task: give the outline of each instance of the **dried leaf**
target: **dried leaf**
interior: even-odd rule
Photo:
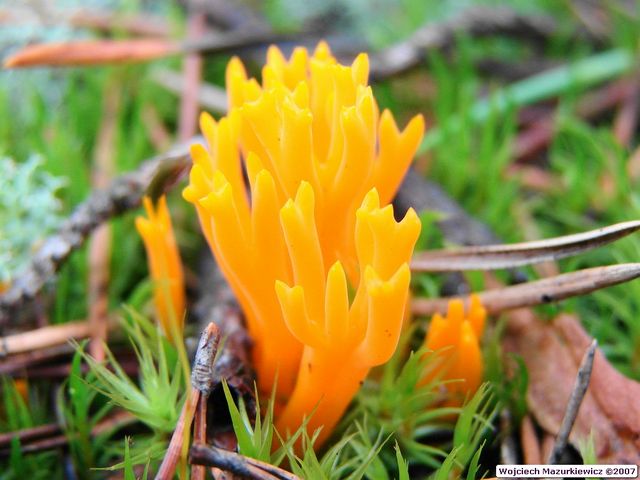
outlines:
[[[421,252],[415,255],[410,267],[415,271],[444,272],[470,270],[489,270],[507,268],[511,268],[563,258],[582,253],[615,241],[640,229],[640,221],[629,221],[586,232],[542,240],[504,245],[494,245],[463,247],[455,249],[435,250]]]
[[[591,379],[591,385],[594,395],[604,411],[615,425],[628,427],[630,431],[635,433],[637,440],[640,433],[640,383],[631,381],[615,369],[606,359],[600,350],[598,350],[594,362],[594,368]],[[555,326],[565,339],[570,339],[571,352],[575,359],[591,340],[589,336],[584,330],[576,317],[569,315],[560,315],[555,322]]]
[[[549,325],[538,321],[530,310],[519,310],[509,315],[504,343],[505,351],[521,355],[528,369],[529,379],[527,401],[531,414],[544,430],[554,435],[558,433],[581,359],[591,340],[574,317],[562,316]],[[638,429],[640,405],[639,384],[623,377],[610,366],[599,351],[594,365],[592,381],[582,403],[570,437],[570,442],[577,447],[593,433],[598,461],[614,463],[638,463],[640,459],[640,429]]]
[[[590,268],[531,282],[477,293],[488,312],[493,314],[508,310],[553,302],[588,293],[640,277],[640,263],[623,264]],[[416,314],[428,316],[438,312],[445,312],[450,298],[439,298],[433,299],[417,298],[412,301],[412,311]]]
[[[24,48],[5,60],[4,68],[18,68],[40,66],[64,66],[93,65],[151,60],[178,53],[180,48],[176,42],[160,39],[140,39],[136,40],[97,40],[65,42],[30,45]]]

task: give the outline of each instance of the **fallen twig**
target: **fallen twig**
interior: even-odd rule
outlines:
[[[17,431],[0,434],[0,447],[8,447],[14,438],[19,439],[21,444],[23,444],[28,441],[43,437],[47,437],[61,432],[61,427],[57,424],[46,424]]]
[[[510,8],[504,7],[497,8],[477,7],[467,9],[451,20],[440,23],[429,23],[412,34],[410,38],[373,55],[371,65],[371,75],[374,80],[390,77],[407,70],[415,66],[425,58],[425,53],[429,50],[440,49],[453,43],[458,35],[463,32],[468,35],[476,37],[496,35],[507,35],[529,39],[539,42],[545,41],[556,32],[556,23],[552,18],[532,15],[522,15]]]
[[[91,324],[87,321],[78,321],[57,325],[47,326],[22,333],[0,337],[0,356],[4,356],[17,353],[28,352],[38,349],[67,343],[70,339],[79,339],[86,338],[91,335]]]
[[[14,374],[30,366],[47,361],[52,361],[58,358],[70,356],[75,350],[70,344],[62,344],[37,350],[29,350],[22,353],[14,354],[8,357],[0,359],[0,375],[7,375]]]
[[[102,362],[105,357],[104,346],[107,340],[108,324],[108,301],[112,236],[110,225],[106,223],[97,228],[92,235],[89,242],[89,271],[88,275],[89,321],[92,331],[89,352],[98,362]],[[103,111],[94,154],[91,176],[92,186],[101,189],[106,187],[114,174],[113,160],[121,100],[121,84],[113,75],[105,88],[103,104]]]
[[[201,397],[207,398],[213,388],[213,362],[215,358],[220,338],[219,331],[215,324],[210,323],[201,336],[192,371],[191,382],[192,387],[184,405],[164,458],[155,477],[156,480],[169,480],[173,478],[179,460],[183,449],[186,433],[190,428]]]
[[[491,245],[467,247],[452,249],[423,251],[415,254],[411,262],[411,269],[416,271],[445,272],[471,270],[486,270],[511,268],[564,258],[582,253],[602,246],[615,241],[640,230],[640,221],[628,221],[585,232],[542,240],[510,244]]]
[[[246,457],[236,453],[209,446],[198,444],[191,446],[190,455],[190,462],[222,469],[245,478],[259,480],[301,480],[299,477],[287,471],[261,461]]]
[[[38,453],[66,446],[69,442],[69,435],[62,434],[48,437],[41,435],[27,437],[34,440],[21,443],[21,453],[28,454]],[[111,431],[131,423],[135,417],[127,411],[119,411],[99,422],[91,431],[92,437]],[[56,433],[60,429],[56,424],[57,430],[54,429],[54,424],[35,427],[32,432],[25,431],[13,432],[10,435],[19,436],[23,432],[28,434],[38,433],[38,429],[52,433]],[[5,458],[10,455],[11,451],[7,444],[3,444],[4,448],[0,449],[0,458]]]
[[[579,411],[580,406],[589,386],[593,364],[597,346],[597,340],[594,339],[585,354],[579,368],[574,388],[571,394],[560,429],[556,438],[555,443],[547,462],[550,465],[557,464],[567,445],[568,439]]]
[[[194,423],[194,433],[193,440],[194,444],[199,443],[206,443],[207,417],[207,411],[208,397],[200,394],[199,403],[196,409]],[[192,464],[190,480],[204,480],[206,476],[206,470],[204,466],[200,465]]]
[[[155,477],[155,480],[169,480],[173,478],[181,455],[184,440],[186,435],[185,430],[190,428],[200,396],[200,392],[196,389],[192,388],[184,404],[174,432],[172,436],[164,458]]]
[[[174,41],[162,39],[136,39],[132,40],[86,40],[28,45],[5,60],[3,65],[5,69],[41,66],[80,66],[141,61],[147,61],[180,53],[180,45]]]
[[[29,45],[8,58],[4,62],[4,68],[22,68],[40,66],[53,66],[60,67],[96,65],[115,63],[148,61],[174,55],[195,53],[204,54],[218,54],[233,51],[242,48],[273,43],[291,38],[268,31],[234,31],[217,34],[210,34],[198,39],[182,41],[174,41],[161,38],[116,40],[83,40]]]
[[[196,134],[198,126],[198,111],[199,107],[197,94],[202,75],[202,56],[197,52],[191,52],[184,57],[182,70],[184,82],[181,97],[180,110],[178,120],[178,140],[184,142]],[[203,37],[206,31],[206,17],[204,13],[196,12],[190,12],[188,20],[188,35],[190,40],[196,41]]]
[[[518,308],[527,307],[559,301],[571,297],[585,294],[640,277],[640,263],[629,263],[616,265],[590,268],[522,284],[479,292],[477,293],[488,313],[493,314]],[[412,301],[411,306],[413,313],[420,315],[427,316],[446,311],[450,298],[443,298],[431,299],[417,298]]]
[[[72,367],[70,362],[51,365],[40,365],[28,367],[24,375],[28,378],[32,380],[42,379],[52,381],[58,380],[63,381],[71,375],[72,371]],[[138,360],[135,356],[129,356],[123,359],[119,359],[119,363],[122,371],[132,378],[136,378],[140,371]],[[91,369],[86,365],[82,365],[81,372],[86,373]]]
[[[520,435],[520,439],[523,456],[523,462],[526,464],[542,464],[541,448],[539,440],[536,434],[533,422],[529,415],[525,415],[521,422]]]

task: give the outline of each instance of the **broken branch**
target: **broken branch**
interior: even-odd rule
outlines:
[[[556,30],[556,23],[552,18],[546,17],[520,14],[510,8],[497,8],[477,7],[467,9],[453,19],[436,24],[430,23],[419,29],[407,40],[394,45],[372,56],[371,77],[377,80],[398,74],[416,66],[423,60],[428,50],[440,49],[453,43],[458,35],[462,32],[475,37],[484,37],[494,35],[508,35],[529,38],[536,41],[543,41],[550,37]]]
[[[213,380],[212,369],[220,339],[219,330],[215,324],[210,323],[202,334],[196,354],[191,379],[192,388],[186,400],[162,463],[155,477],[156,480],[168,480],[173,478],[183,447],[187,431],[189,430],[201,398],[209,395],[213,387]]]
[[[575,296],[582,295],[640,277],[640,263],[629,263],[623,264],[590,268],[513,286],[480,292],[476,293],[489,314],[496,314],[504,311],[554,302]],[[411,306],[414,314],[429,316],[439,312],[445,312],[450,298],[433,299],[417,298],[413,300]],[[465,296],[465,301],[470,300]]]
[[[504,245],[494,245],[463,247],[454,249],[434,250],[420,252],[414,256],[410,265],[413,271],[443,272],[473,270],[489,270],[507,268],[513,268],[548,261],[552,261],[586,252],[618,240],[640,229],[640,221],[628,221],[590,231],[548,239]]]
[[[72,339],[80,339],[85,338],[91,335],[91,324],[87,321],[78,321],[64,324],[44,327],[37,329],[4,337],[0,337],[0,356],[4,356],[17,353],[29,352],[33,350],[59,345],[67,342]]]
[[[557,464],[563,451],[565,450],[569,437],[577,416],[578,412],[588,388],[593,367],[594,358],[597,346],[597,340],[594,339],[590,345],[581,362],[574,387],[570,397],[560,429],[547,463],[551,465]]]
[[[233,452],[227,451],[211,446],[196,444],[191,447],[190,454],[190,459],[191,463],[215,467],[225,470],[237,475],[251,479],[262,480],[301,480],[298,476],[274,466]]]

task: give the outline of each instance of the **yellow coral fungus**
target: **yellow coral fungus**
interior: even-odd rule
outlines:
[[[181,332],[183,327],[185,304],[183,271],[179,253],[176,243],[165,196],[159,199],[155,209],[149,197],[144,197],[143,202],[148,218],[140,216],[135,219],[136,227],[144,242],[151,276],[154,282],[154,301],[159,321],[164,334],[174,343],[176,339],[174,335]]]
[[[229,114],[217,122],[206,113],[201,116],[201,128],[209,148],[197,145],[192,148],[193,167],[183,196],[195,205],[207,241],[246,314],[248,327],[254,341],[254,359],[260,391],[269,392],[278,378],[278,396],[284,399],[294,390],[303,347],[285,324],[274,286],[277,280],[293,286],[304,278],[304,284],[322,289],[307,293],[313,319],[324,319],[324,287],[329,268],[339,261],[353,285],[358,285],[360,273],[355,243],[356,211],[369,191],[376,187],[383,205],[390,201],[410,163],[423,134],[424,123],[420,115],[411,120],[403,132],[399,131],[389,111],[380,114],[371,90],[367,85],[368,58],[362,54],[349,66],[339,65],[325,43],[320,43],[312,56],[303,48],[296,48],[288,61],[276,47],[269,48],[261,84],[247,75],[241,62],[235,58],[229,63],[226,76],[230,108]],[[313,198],[314,207],[298,228],[318,232],[311,249],[304,249],[292,242],[297,233],[291,230],[284,232],[280,225],[280,211],[299,190],[302,182],[306,182],[301,195]],[[245,166],[250,186],[250,201],[243,180],[242,161]],[[303,260],[291,261],[288,253]],[[385,281],[390,277],[380,274]]]
[[[437,353],[439,365],[434,374],[440,375],[443,380],[456,380],[447,384],[447,388],[452,396],[452,403],[458,403],[464,399],[464,395],[474,393],[481,383],[483,374],[483,361],[479,343],[479,339],[483,334],[486,312],[477,295],[471,295],[469,309],[465,316],[463,300],[453,300],[449,302],[446,318],[438,314],[434,315],[431,321],[425,341],[426,348]]]
[[[374,187],[378,190],[382,204],[390,203],[411,161],[423,134],[424,124],[421,116],[414,117],[403,132],[399,131],[390,112],[386,109],[381,115],[367,80],[369,67],[367,54],[360,54],[350,67],[338,64],[325,43],[320,43],[311,58],[303,48],[296,48],[288,62],[276,47],[270,47],[267,56],[267,63],[262,72],[262,88],[253,78],[249,80],[239,59],[231,60],[227,70],[227,84],[231,109],[237,128],[237,134],[244,154],[254,153],[274,178],[280,202],[293,197],[301,180],[309,182],[315,192],[316,222],[323,256],[329,266],[338,259],[342,262],[351,281],[357,282],[358,272],[352,231],[355,225],[355,212],[367,192]]]
[[[278,431],[295,431],[302,423],[305,416],[310,417],[307,426],[310,433],[323,426],[318,438],[318,445],[325,440],[344,412],[371,368],[386,362],[396,349],[403,319],[410,278],[408,263],[420,230],[420,223],[414,211],[410,210],[400,223],[395,222],[391,205],[380,208],[377,190],[373,189],[367,195],[358,211],[354,235],[361,277],[353,302],[349,305],[346,275],[341,262],[336,260],[325,276],[321,257],[318,265],[306,259],[307,252],[319,252],[318,232],[313,224],[314,196],[309,183],[301,183],[295,201],[289,200],[281,211],[281,219],[294,269],[294,287],[278,281],[277,292],[287,326],[305,346],[296,385],[289,401],[277,421]]]

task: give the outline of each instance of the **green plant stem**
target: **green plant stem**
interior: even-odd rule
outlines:
[[[563,94],[574,88],[587,88],[620,75],[630,70],[635,63],[635,57],[630,51],[621,49],[613,49],[587,58],[568,65],[558,67],[514,83],[497,91],[485,98],[479,100],[473,105],[468,114],[471,122],[477,124],[483,122],[492,114],[503,114],[509,109],[531,104]],[[454,133],[463,128],[464,123],[459,116],[454,116],[443,125],[433,129],[426,134],[419,148],[419,153],[423,153],[440,144],[446,137],[445,132]]]

